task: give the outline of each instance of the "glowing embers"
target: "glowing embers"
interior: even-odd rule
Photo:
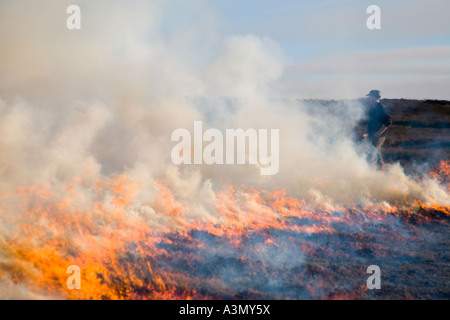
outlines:
[[[430,177],[435,178],[439,181],[444,184],[447,184],[447,188],[450,192],[450,160],[445,160],[447,161],[441,161],[439,165],[437,167],[430,171]]]

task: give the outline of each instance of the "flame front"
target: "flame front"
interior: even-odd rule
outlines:
[[[136,200],[142,187],[125,174],[108,180],[91,180],[86,177],[76,177],[65,189],[63,196],[45,185],[19,188],[14,194],[1,194],[2,225],[10,228],[1,241],[0,283],[13,283],[40,297],[63,299],[214,299],[231,298],[322,299],[371,298],[370,293],[364,285],[365,269],[370,264],[379,264],[392,279],[385,281],[398,291],[384,291],[392,297],[414,298],[415,290],[409,290],[406,283],[395,283],[395,272],[415,272],[438,285],[439,276],[425,269],[439,268],[435,260],[447,257],[449,206],[418,202],[386,206],[370,204],[362,208],[336,207],[332,209],[288,196],[283,189],[264,194],[256,189],[240,190],[235,187],[226,188],[216,194],[215,213],[208,218],[194,219],[185,216],[189,208],[184,208],[163,182],[154,183],[155,198],[145,207]],[[69,290],[66,284],[68,277],[66,270],[72,264],[81,268],[81,289]],[[448,162],[443,162],[440,168],[430,173],[433,178],[448,179]],[[426,292],[431,296],[439,296],[439,291]],[[10,214],[11,207],[21,214]],[[444,288],[444,294],[448,294],[448,288]]]

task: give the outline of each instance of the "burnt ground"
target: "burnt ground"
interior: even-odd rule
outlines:
[[[196,292],[193,299],[239,299],[316,300],[320,299],[405,300],[450,299],[450,258],[448,250],[450,243],[448,235],[450,219],[443,213],[439,219],[424,220],[399,219],[393,216],[379,221],[366,219],[363,212],[352,212],[352,221],[361,221],[356,228],[346,223],[334,224],[335,231],[313,234],[270,228],[245,234],[231,243],[226,237],[213,235],[205,231],[191,230],[188,237],[176,235],[159,244],[162,253],[151,262],[158,270],[169,270],[176,275],[176,283],[185,282],[185,286]],[[381,271],[381,289],[367,289],[367,266],[378,265]],[[287,224],[303,224],[306,222],[294,219]]]

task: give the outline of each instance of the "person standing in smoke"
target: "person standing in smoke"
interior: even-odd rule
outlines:
[[[368,117],[367,133],[363,137],[368,140],[375,148],[373,152],[370,157],[370,162],[374,165],[378,164],[384,170],[384,161],[381,152],[381,148],[384,143],[386,138],[387,128],[392,124],[392,120],[384,107],[380,102],[381,95],[379,90],[371,90],[367,96],[369,106]]]

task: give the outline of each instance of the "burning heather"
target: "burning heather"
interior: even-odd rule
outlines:
[[[283,73],[286,58],[279,44],[272,40],[251,35],[224,37],[216,33],[207,4],[185,9],[200,14],[192,29],[161,31],[161,20],[171,5],[156,1],[133,1],[133,6],[117,5],[117,1],[78,1],[83,11],[82,30],[67,30],[63,24],[70,1],[26,2],[19,0],[0,4],[0,175],[0,299],[446,299],[450,298],[449,228],[450,224],[450,164],[447,151],[448,127],[423,124],[435,148],[424,148],[425,138],[411,146],[406,130],[416,130],[395,112],[386,143],[388,167],[380,171],[366,162],[370,149],[356,134],[366,111],[362,100],[334,101],[305,101],[278,98],[275,85]],[[223,133],[230,129],[255,132],[276,132],[276,149],[258,141],[264,152],[277,150],[276,169],[269,175],[260,174],[267,161],[249,161],[250,149],[242,153],[242,165],[232,157],[228,163],[173,163],[171,156],[175,144],[170,135],[179,128],[191,133],[200,121],[205,132]],[[369,289],[367,267],[375,265],[381,269],[381,289]],[[201,156],[210,141],[203,136],[203,147],[177,149],[179,158]],[[79,287],[71,288],[72,270],[79,270]],[[448,104],[443,104],[436,117],[441,121],[448,113]]]
[[[105,180],[91,180],[87,175],[74,178],[59,195],[47,185],[21,187],[13,194],[2,193],[2,222],[13,226],[3,237],[1,245],[2,262],[0,272],[3,297],[91,299],[285,299],[426,298],[448,298],[447,278],[449,206],[422,202],[346,207],[322,206],[308,200],[294,198],[279,190],[263,194],[257,189],[239,189],[228,187],[216,193],[214,207],[209,218],[194,219],[187,214],[190,209],[183,206],[162,181],[154,184],[155,196],[152,203],[144,206],[136,201],[142,186],[125,174]],[[365,282],[366,266],[379,265],[383,273],[382,288],[379,292],[368,292]],[[81,290],[67,290],[67,267],[75,264],[81,268]],[[87,209],[78,205],[85,191],[93,201]],[[13,208],[18,212],[7,220],[9,208]],[[431,175],[446,170],[447,161]],[[438,176],[445,181],[450,176]]]

